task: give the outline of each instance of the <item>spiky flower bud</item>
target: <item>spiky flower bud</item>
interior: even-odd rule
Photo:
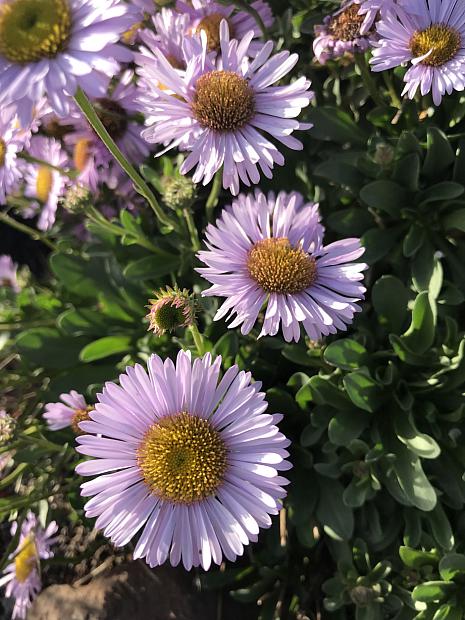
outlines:
[[[196,197],[196,189],[195,185],[190,178],[183,176],[176,176],[172,177],[164,178],[163,189],[163,199],[166,205],[173,210],[187,208],[192,205]]]
[[[82,185],[76,184],[69,189],[64,199],[63,205],[65,209],[72,213],[76,214],[81,213],[92,204],[94,199],[91,191]]]
[[[16,425],[15,419],[3,410],[0,410],[0,445],[4,444],[12,439]]]
[[[146,318],[150,320],[149,330],[153,331],[155,335],[160,336],[167,332],[173,331],[179,327],[188,327],[194,324],[196,311],[196,304],[194,299],[187,289],[180,290],[176,285],[175,288],[167,287],[156,292],[154,299],[150,299],[149,312]]]

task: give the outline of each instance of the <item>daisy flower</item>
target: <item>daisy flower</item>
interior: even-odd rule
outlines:
[[[220,378],[220,356],[213,363],[210,354],[191,362],[190,352],[180,351],[175,364],[152,354],[148,361],[148,373],[139,365],[129,368],[120,377],[120,386],[107,382],[89,421],[81,423],[80,428],[90,434],[77,437],[78,451],[94,458],[78,465],[76,470],[79,475],[99,475],[95,479],[82,485],[82,496],[93,496],[85,507],[87,517],[97,517],[96,526],[117,546],[124,546],[141,530],[141,534],[135,546],[134,558],[144,558],[151,567],[162,564],[168,559],[175,566],[182,562],[187,571],[200,564],[207,571],[212,562],[220,564],[224,556],[231,561],[244,552],[244,545],[257,540],[259,528],[271,526],[271,515],[276,515],[280,509],[280,500],[286,495],[283,487],[288,481],[277,472],[289,469],[287,446],[291,443],[279,432],[276,425],[283,416],[264,414],[267,404],[259,382],[251,383],[251,375],[233,366]]]
[[[0,286],[4,287],[8,287],[12,289],[16,292],[19,292],[20,289],[17,278],[17,266],[9,255],[0,255]]]
[[[451,94],[453,90],[463,91],[465,87],[465,12],[463,3],[456,0],[403,0],[402,5],[397,7],[394,13],[390,13],[377,23],[378,38],[371,61],[373,71],[383,71],[400,65],[411,64],[404,77],[405,86],[402,95],[407,94],[411,100],[419,88],[422,95],[431,92],[434,104],[439,105],[445,93]]]
[[[184,74],[180,75],[159,50],[155,50],[157,62],[147,59],[144,70],[155,82],[164,84],[175,96],[156,87],[152,87],[153,96],[150,102],[147,91],[143,96],[153,123],[141,133],[148,142],[163,144],[170,140],[167,150],[187,141],[190,153],[179,170],[184,175],[194,168],[193,182],[208,184],[223,165],[223,186],[236,195],[239,190],[239,180],[248,185],[259,182],[260,172],[271,179],[273,164],[284,165],[284,157],[275,145],[265,137],[264,131],[289,148],[300,150],[304,145],[291,135],[295,130],[308,129],[311,125],[299,123],[296,118],[313,97],[313,93],[309,91],[310,81],[303,76],[287,86],[270,86],[282,79],[297,63],[298,55],[283,51],[271,57],[273,42],[267,42],[252,63],[245,62],[249,45],[254,35],[251,31],[240,43],[236,40],[230,41],[227,22],[223,20],[221,24],[221,54],[216,67],[209,56],[204,33],[202,54],[191,57]]]
[[[319,63],[324,64],[330,59],[342,57],[347,53],[355,54],[365,52],[371,45],[370,39],[366,34],[366,18],[360,14],[360,7],[357,0],[349,0],[349,2],[345,2],[339,10],[331,15],[326,16],[322,25],[315,26],[315,31],[316,37],[313,43],[313,51]]]
[[[196,270],[214,286],[201,294],[205,296],[221,296],[227,298],[216,314],[215,319],[237,315],[230,325],[231,329],[240,325],[243,334],[250,333],[263,306],[267,306],[260,336],[277,334],[281,324],[285,341],[299,340],[302,324],[311,340],[317,340],[340,329],[345,331],[360,307],[356,302],[363,298],[366,289],[360,284],[366,264],[352,262],[365,253],[358,239],[347,239],[323,246],[323,228],[319,222],[318,204],[304,203],[303,197],[297,193],[287,194],[282,192],[276,196],[256,192],[255,195],[241,195],[226,209],[214,225],[210,224],[206,229],[207,250],[199,252],[198,257],[207,267]]]
[[[73,390],[68,394],[65,393],[60,395],[61,402],[47,404],[43,416],[47,423],[50,430],[56,431],[70,426],[76,434],[82,433],[78,425],[81,421],[89,419],[89,412],[93,410],[93,407],[87,405],[84,396]]]
[[[12,108],[5,109],[0,107],[0,204],[4,204],[8,195],[13,194],[19,189],[19,185],[22,178],[23,163],[17,157],[18,153],[22,151],[28,138],[28,134],[20,129],[17,119]]]
[[[33,217],[40,209],[40,214],[37,225],[40,230],[49,230],[55,222],[58,203],[63,196],[69,179],[57,170],[44,164],[26,163],[24,175],[25,185],[24,195],[33,200],[28,216]],[[31,140],[28,152],[32,157],[42,160],[53,166],[63,169],[68,168],[68,158],[60,143],[55,139],[42,136],[34,136]]]
[[[360,29],[360,34],[365,35],[372,29],[377,18],[381,16],[383,17],[387,15],[390,11],[394,10],[394,5],[396,4],[396,0],[355,0],[356,4],[360,5],[359,14],[363,16],[364,20]]]
[[[182,46],[184,40],[187,34],[190,21],[189,15],[180,13],[168,8],[162,8],[152,19],[152,23],[155,31],[147,29],[142,30],[139,34],[140,39],[145,45],[141,47],[141,53],[149,56],[155,60],[156,58],[153,53],[154,49],[159,49],[174,68],[181,69],[185,69],[186,63]]]
[[[206,35],[208,51],[220,52],[220,25],[223,19],[227,21],[231,38],[242,40],[251,30],[254,34],[254,38],[260,38],[263,34],[255,19],[251,14],[244,11],[236,11],[234,5],[226,6],[210,0],[193,0],[189,2],[178,0],[175,7],[179,12],[189,15],[190,21],[189,31],[195,34],[204,31]],[[272,27],[274,20],[270,5],[262,0],[257,0],[251,3],[251,7],[256,10],[266,28]],[[262,44],[252,42],[249,47],[248,53],[253,57],[261,48]]]
[[[53,557],[53,553],[50,549],[55,541],[54,536],[59,529],[55,521],[51,522],[44,530],[40,525],[35,515],[30,511],[21,526],[18,548],[10,556],[10,562],[6,567],[3,575],[0,579],[0,586],[6,586],[5,594],[7,599],[13,597],[15,601],[12,618],[25,619],[33,600],[41,589],[41,582],[39,568],[41,559],[47,559]],[[14,522],[11,528],[11,535],[15,536],[19,523]]]
[[[98,97],[104,95],[109,80],[118,70],[118,61],[132,60],[132,52],[117,44],[121,34],[132,24],[133,12],[123,0],[0,0],[0,103],[5,106],[14,103],[23,127],[30,121],[34,106],[45,94],[54,111],[62,117],[68,113],[69,97],[74,95],[79,87],[91,96]]]

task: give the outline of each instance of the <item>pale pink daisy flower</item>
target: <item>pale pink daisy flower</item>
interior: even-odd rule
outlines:
[[[21,130],[16,117],[12,108],[0,108],[0,204],[5,204],[7,196],[15,193],[19,190],[19,186],[22,179],[24,166],[22,161],[18,159],[18,155],[23,149],[29,135],[28,133]]]
[[[262,309],[266,307],[261,335],[276,335],[281,327],[286,341],[299,340],[302,325],[310,338],[316,340],[340,330],[345,331],[361,307],[356,303],[364,297],[365,289],[361,283],[367,265],[353,262],[365,252],[358,239],[346,239],[323,246],[323,233],[317,204],[304,203],[303,197],[297,193],[287,194],[282,192],[276,196],[256,192],[255,195],[241,195],[222,214],[215,225],[210,224],[206,229],[207,250],[199,252],[198,258],[208,266],[196,270],[214,286],[201,294],[205,296],[219,296],[227,298],[216,314],[215,320],[236,315],[229,328],[240,326],[242,333],[247,334],[252,330]]]
[[[463,2],[455,0],[403,0],[401,5],[377,22],[377,30],[380,39],[376,42],[371,61],[373,71],[384,71],[400,65],[410,65],[404,77],[405,86],[402,95],[406,94],[412,100],[419,89],[423,96],[431,91],[434,104],[439,106],[445,93],[450,94],[455,90],[462,92],[465,88],[465,6]]]
[[[82,496],[94,496],[85,505],[86,517],[97,517],[96,526],[117,546],[124,546],[141,530],[141,534],[135,545],[134,558],[144,558],[151,567],[162,564],[168,559],[175,566],[182,562],[187,571],[198,565],[208,570],[212,562],[220,564],[224,556],[231,561],[243,553],[245,544],[257,540],[260,527],[267,528],[272,524],[270,516],[279,513],[287,482],[278,472],[291,468],[287,460],[289,443],[276,426],[283,416],[266,414],[267,403],[259,382],[252,383],[251,374],[232,366],[220,380],[221,358],[211,359],[210,353],[192,362],[190,352],[180,351],[175,364],[152,354],[148,361],[148,374],[142,366],[128,367],[120,377],[120,386],[107,382],[88,421],[80,424],[81,429],[90,434],[77,437],[78,451],[94,458],[78,465],[75,471],[81,475],[98,477],[82,485]]]
[[[359,14],[365,18],[360,29],[360,34],[364,35],[374,28],[375,22],[379,17],[383,17],[393,10],[397,0],[354,0],[359,6],[360,4]],[[402,0],[398,0],[398,4],[402,4]]]
[[[98,97],[104,94],[110,78],[118,72],[119,62],[132,60],[132,52],[117,44],[122,33],[131,25],[133,14],[129,5],[120,0],[0,0],[0,101],[2,105],[14,105],[23,127],[30,122],[34,106],[45,94],[54,111],[61,116],[68,114],[70,97],[74,96],[79,86],[91,96]]]
[[[33,217],[39,210],[40,214],[37,225],[40,230],[49,230],[55,222],[58,203],[63,196],[70,181],[66,174],[69,164],[68,156],[62,147],[60,142],[54,139],[43,136],[33,136],[28,151],[31,156],[45,162],[49,165],[30,162],[25,165],[24,174],[25,187],[24,195],[32,200],[30,209],[23,213],[29,217]],[[62,174],[56,168],[63,170]]]
[[[17,278],[17,266],[9,255],[0,255],[0,287],[7,287],[12,289],[16,292],[19,292],[20,289]]]
[[[58,530],[57,524],[53,520],[44,530],[40,525],[35,515],[30,511],[21,526],[18,548],[10,555],[10,562],[6,567],[3,575],[0,579],[0,586],[6,586],[5,597],[15,599],[12,618],[16,619],[25,620],[28,610],[41,588],[40,567],[40,560],[53,557],[51,547],[56,540],[54,536]],[[19,524],[15,521],[11,528],[11,536],[15,535]]]
[[[77,435],[81,432],[78,425],[81,421],[89,419],[89,413],[94,408],[87,405],[84,397],[73,389],[70,393],[66,393],[59,395],[62,402],[48,403],[45,407],[45,412],[43,416],[47,423],[49,429],[55,431],[68,427],[72,428]]]
[[[298,55],[283,51],[271,57],[273,43],[268,40],[252,63],[245,62],[249,46],[254,35],[251,31],[240,43],[235,40],[230,41],[227,22],[221,22],[221,53],[216,66],[209,57],[204,33],[202,53],[191,58],[183,75],[176,71],[160,51],[156,49],[157,62],[146,61],[144,71],[153,78],[155,84],[164,84],[174,96],[153,85],[147,113],[154,123],[141,133],[148,142],[163,144],[169,141],[167,150],[187,142],[190,153],[179,170],[184,175],[194,168],[193,181],[208,184],[219,169],[223,167],[223,186],[238,194],[240,180],[245,184],[258,183],[261,173],[271,179],[274,164],[284,165],[284,157],[275,145],[264,136],[265,132],[289,148],[299,150],[303,149],[303,144],[291,135],[296,130],[308,129],[312,126],[295,120],[314,96],[309,90],[310,82],[304,76],[286,86],[271,86],[285,77],[297,63]],[[149,93],[145,92],[144,101],[147,106]]]
[[[220,25],[222,20],[226,20],[229,28],[230,37],[239,40],[243,39],[251,30],[254,34],[254,39],[264,36],[254,17],[250,13],[243,11],[237,11],[233,4],[227,6],[211,0],[195,0],[189,1],[177,0],[176,9],[190,18],[189,33],[200,34],[203,30],[206,34],[208,51],[220,52]],[[270,5],[263,0],[255,0],[250,6],[257,11],[265,27],[269,28],[273,25],[274,19]],[[261,43],[252,41],[248,50],[249,55],[254,56],[263,47]]]

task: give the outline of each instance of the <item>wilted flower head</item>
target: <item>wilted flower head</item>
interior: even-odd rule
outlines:
[[[59,530],[55,521],[51,522],[45,530],[40,526],[35,515],[30,511],[21,526],[19,542],[17,548],[9,557],[11,561],[4,570],[3,577],[0,577],[0,586],[6,586],[6,597],[15,599],[12,619],[18,618],[22,620],[26,618],[27,612],[37,594],[41,590],[40,567],[40,560],[53,557],[53,553],[49,548],[55,543],[54,534]],[[13,522],[10,535],[15,536],[18,526],[18,522]]]
[[[121,0],[34,0],[0,0],[0,102],[2,106],[14,104],[23,126],[27,125],[32,117],[34,106],[46,95],[50,105],[57,114],[63,116],[68,113],[69,100],[80,87],[91,96],[103,96],[110,78],[118,72],[118,61],[132,60],[131,52],[116,44],[123,32],[131,25],[132,15],[129,5]]]
[[[227,298],[216,314],[215,320],[236,315],[229,327],[241,326],[242,334],[250,333],[263,306],[267,307],[260,336],[277,334],[281,326],[286,341],[299,340],[301,323],[312,340],[347,329],[357,311],[361,310],[357,302],[363,298],[365,290],[361,282],[366,264],[353,262],[365,252],[358,239],[346,239],[324,246],[318,206],[312,203],[305,204],[302,196],[296,192],[289,194],[282,192],[276,196],[256,192],[255,195],[241,195],[222,214],[215,225],[210,224],[206,230],[207,250],[199,252],[198,257],[207,267],[196,270],[214,286],[202,293],[206,296],[221,296]]]
[[[402,95],[406,94],[412,99],[419,88],[422,95],[431,92],[435,105],[439,105],[445,93],[450,94],[455,90],[462,92],[465,88],[465,13],[463,3],[456,0],[402,0],[402,4],[378,22],[377,27],[379,38],[373,51],[373,56],[370,62],[374,71],[381,71],[409,63],[410,65],[404,77],[405,86]]]
[[[93,410],[93,406],[88,406],[83,396],[74,390],[68,394],[65,393],[60,395],[61,402],[53,403],[48,403],[45,408],[44,418],[47,422],[49,429],[54,431],[70,426],[77,435],[82,432],[79,425],[82,421],[89,419],[89,412]]]
[[[360,14],[360,7],[356,0],[348,0],[338,11],[331,15],[325,17],[323,24],[315,27],[315,31],[316,37],[313,44],[313,50],[318,61],[323,64],[329,59],[342,57],[347,53],[358,53],[366,51],[371,45],[370,39],[366,34],[366,29],[362,32],[365,20],[364,16]]]
[[[153,354],[148,361],[148,373],[139,365],[129,368],[120,377],[120,385],[107,383],[89,420],[80,426],[91,435],[78,436],[78,451],[94,458],[78,465],[75,471],[81,475],[99,477],[82,485],[82,496],[93,496],[85,507],[87,517],[97,517],[96,526],[117,546],[124,546],[141,530],[141,534],[135,546],[134,558],[145,558],[150,566],[160,565],[169,558],[172,565],[178,565],[181,560],[187,570],[200,565],[207,570],[213,562],[220,565],[223,555],[231,561],[243,553],[244,545],[257,540],[260,527],[270,527],[271,516],[278,513],[287,480],[279,475],[279,471],[289,469],[287,446],[289,442],[279,431],[276,425],[283,416],[264,414],[267,404],[259,382],[251,383],[251,375],[233,366],[219,379],[221,357],[213,362],[209,354],[192,362],[189,352],[180,351],[175,364],[169,359],[163,361]]]
[[[194,299],[187,289],[182,290],[175,286],[174,288],[168,287],[161,289],[155,294],[155,298],[150,300],[149,312],[146,318],[150,320],[149,330],[152,330],[157,336],[161,336],[166,332],[170,332],[181,327],[188,327],[194,324],[195,320],[196,307]]]
[[[151,92],[143,94],[150,125],[141,135],[150,143],[168,144],[167,150],[185,143],[190,153],[179,170],[183,175],[196,167],[192,181],[208,184],[223,165],[223,186],[235,194],[239,191],[240,180],[247,185],[258,183],[261,173],[271,179],[274,164],[283,165],[285,159],[275,145],[263,135],[267,133],[287,147],[299,150],[303,148],[302,143],[291,136],[294,131],[311,127],[295,120],[303,108],[308,105],[314,94],[309,89],[310,83],[304,76],[287,86],[271,86],[287,75],[297,62],[298,56],[285,51],[271,57],[273,43],[268,40],[252,63],[244,62],[254,33],[248,33],[241,42],[230,41],[227,23],[223,20],[220,27],[221,47],[220,70],[208,54],[204,34],[202,52],[190,57],[186,71],[181,73],[173,68],[167,59],[159,50],[155,50],[156,60],[138,57],[138,62],[142,62],[146,78],[151,76],[154,84],[164,84],[168,92],[154,85]]]
[[[15,419],[4,410],[0,410],[0,446],[5,444],[12,439],[16,425]]]
[[[17,270],[17,266],[9,255],[0,255],[0,286],[12,288],[15,292],[19,292],[20,288],[18,283],[16,274]]]

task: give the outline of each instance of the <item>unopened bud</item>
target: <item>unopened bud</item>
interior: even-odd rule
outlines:
[[[0,446],[5,444],[12,439],[16,425],[15,419],[3,410],[0,410]]]
[[[196,197],[196,189],[194,184],[190,178],[182,176],[177,176],[164,179],[163,195],[163,199],[166,205],[174,210],[186,208],[190,207],[193,203]]]
[[[196,306],[195,301],[186,289],[181,290],[177,287],[173,288],[168,287],[157,292],[154,299],[150,299],[149,312],[146,318],[150,320],[149,330],[152,330],[156,335],[160,336],[167,332],[171,332],[180,327],[188,327],[194,324],[195,320]]]
[[[65,196],[63,205],[65,209],[72,213],[76,214],[81,213],[93,204],[93,196],[90,190],[82,185],[76,184],[70,188]]]

